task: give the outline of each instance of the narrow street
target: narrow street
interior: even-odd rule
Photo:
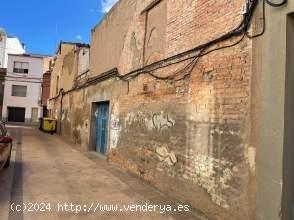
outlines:
[[[176,205],[171,203],[172,199],[166,197],[136,178],[120,171],[95,154],[90,152],[81,152],[58,138],[32,128],[8,127],[8,130],[14,138],[14,145],[10,167],[0,172],[0,220],[6,220],[69,219],[186,219],[196,219],[190,212],[171,212],[160,213],[160,210],[155,211],[136,211],[128,209],[128,205],[142,204],[171,205],[176,208]],[[102,205],[118,205],[118,211],[100,211]],[[63,204],[75,204],[71,207],[67,207]]]

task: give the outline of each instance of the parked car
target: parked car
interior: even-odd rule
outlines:
[[[3,168],[8,168],[10,164],[11,151],[12,149],[13,138],[8,135],[7,132],[5,125],[3,122],[0,122],[0,170]]]

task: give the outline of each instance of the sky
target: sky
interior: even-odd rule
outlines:
[[[106,13],[107,13],[118,0],[11,0],[1,2],[0,27],[4,28],[8,35],[17,36],[26,46],[27,52],[32,53],[38,53],[51,55],[55,54],[58,44],[61,40],[75,42],[90,43],[91,29],[101,21]]]

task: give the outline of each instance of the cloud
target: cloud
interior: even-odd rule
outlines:
[[[82,36],[81,35],[77,35],[76,38],[77,40],[81,40],[82,38]]]
[[[119,1],[117,0],[101,0],[101,8],[103,13],[105,13],[109,12],[112,7]]]

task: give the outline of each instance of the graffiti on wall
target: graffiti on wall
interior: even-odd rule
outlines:
[[[175,122],[172,118],[171,120],[169,114],[165,114],[162,112],[160,113],[153,113],[151,119],[152,117],[152,124],[154,129],[158,129],[160,130],[164,129],[168,129],[174,126],[175,124]]]
[[[121,127],[119,119],[114,115],[112,115],[111,118],[112,118],[110,122],[110,149],[114,149],[116,148],[118,143],[121,130]]]
[[[131,125],[135,123],[141,127],[147,128],[149,130],[162,130],[169,129],[175,126],[175,121],[170,115],[170,114],[163,112],[164,111],[157,113],[150,112],[152,113],[146,113],[139,111],[135,113],[133,112],[128,113],[125,118],[125,122],[124,124],[126,128]]]
[[[110,124],[110,128],[113,130],[120,130],[120,124],[119,119],[112,119]]]

